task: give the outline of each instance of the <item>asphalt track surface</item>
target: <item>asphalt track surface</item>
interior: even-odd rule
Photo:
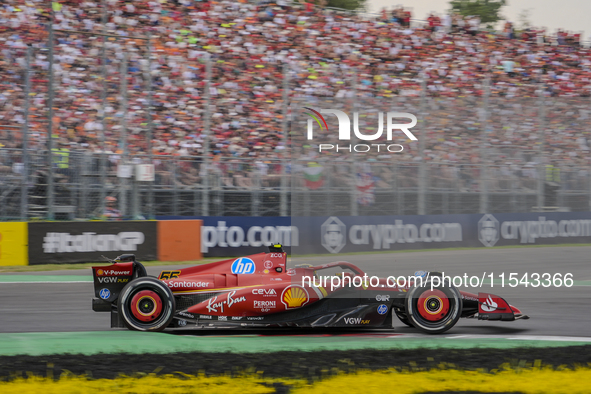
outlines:
[[[438,271],[450,275],[481,276],[493,272],[496,279],[500,273],[517,273],[520,279],[525,273],[562,273],[572,273],[576,285],[572,287],[509,287],[507,282],[502,289],[500,284],[484,285],[481,289],[461,288],[472,292],[489,291],[506,299],[509,303],[518,307],[532,319],[512,322],[492,322],[463,319],[445,335],[479,335],[509,337],[546,336],[591,337],[591,314],[588,309],[591,302],[591,247],[547,247],[463,250],[335,256],[293,258],[291,264],[311,263],[316,265],[336,261],[347,261],[358,265],[370,275],[382,276],[397,275],[411,275],[418,270]],[[93,283],[22,283],[0,283],[0,333],[37,332],[110,331],[108,313],[96,313],[91,310]],[[90,269],[26,273],[4,274],[1,276],[20,275],[91,275]],[[185,330],[182,334],[209,335],[234,335],[245,332],[237,330]],[[407,327],[400,323],[395,326],[394,332],[406,334],[420,334],[416,329]],[[157,275],[164,267],[147,267],[148,275]],[[281,330],[256,330],[268,334],[279,334],[288,332]]]

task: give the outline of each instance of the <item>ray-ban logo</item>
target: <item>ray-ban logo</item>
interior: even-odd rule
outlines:
[[[331,114],[336,116],[338,121],[338,140],[351,140],[351,124],[349,116],[345,112],[334,109],[320,109],[319,111],[309,107],[303,107],[307,110],[306,115],[310,116],[307,122],[307,134],[306,138],[309,140],[314,140],[314,122],[318,125],[321,132],[328,132],[329,128],[323,114]],[[410,113],[394,112],[388,112],[386,115],[386,141],[393,141],[393,130],[400,130],[412,141],[418,140],[409,129],[417,125],[417,117]],[[374,146],[379,153],[381,146],[384,151],[393,152],[401,152],[404,146],[397,144],[360,144],[345,146],[321,143],[319,146],[319,152],[333,150],[337,152],[345,150],[351,152],[369,152]],[[364,134],[359,131],[359,113],[354,111],[353,122],[353,132],[356,138],[363,141],[374,141],[382,137],[384,132],[384,112],[378,112],[378,128],[376,132],[372,134]],[[411,119],[411,123],[395,123],[395,119],[401,118]]]

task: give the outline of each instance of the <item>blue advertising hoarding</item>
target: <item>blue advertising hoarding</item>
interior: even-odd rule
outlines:
[[[542,213],[460,214],[451,215],[379,216],[285,217],[194,217],[204,221],[201,236],[203,256],[237,256],[258,253],[266,246],[273,243],[281,243],[292,255],[360,252],[458,247],[487,247],[536,244],[591,243],[591,212],[550,212]],[[159,217],[160,220],[181,218],[177,217]]]

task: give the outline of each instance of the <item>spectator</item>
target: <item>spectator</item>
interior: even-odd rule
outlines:
[[[120,211],[114,207],[117,201],[116,197],[111,196],[107,196],[105,199],[105,206],[102,217],[106,219],[107,220],[121,220],[122,216]]]
[[[503,30],[506,37],[506,38],[511,40],[515,38],[514,33],[513,23],[508,21],[506,21],[504,26],[504,30]]]
[[[516,40],[510,21],[499,36],[481,32],[478,18],[453,14],[439,19],[434,13],[426,26],[410,26],[411,12],[400,6],[391,11],[389,24],[356,15],[339,15],[308,3],[288,7],[285,2],[258,6],[244,2],[151,1],[147,2],[109,1],[105,30],[100,22],[100,1],[60,0],[54,12],[56,29],[73,30],[69,33],[56,32],[54,75],[55,89],[53,131],[56,164],[65,167],[73,145],[95,154],[105,152],[109,156],[107,174],[114,174],[126,144],[130,155],[137,156],[148,154],[146,73],[153,75],[153,128],[152,153],[157,156],[156,176],[160,186],[171,187],[203,182],[206,167],[183,163],[187,169],[175,174],[166,158],[172,156],[202,156],[207,145],[212,156],[218,157],[224,184],[249,188],[259,175],[269,188],[276,184],[276,173],[268,163],[281,159],[283,63],[290,64],[290,99],[314,100],[323,97],[351,97],[352,68],[358,73],[357,97],[388,101],[397,96],[410,103],[422,92],[419,77],[424,76],[428,93],[442,99],[430,113],[435,121],[427,122],[429,161],[471,162],[470,152],[479,147],[479,126],[475,125],[474,102],[465,101],[470,97],[479,97],[484,94],[483,80],[490,75],[490,118],[500,119],[492,134],[494,150],[503,148],[505,143],[518,147],[530,146],[538,118],[531,100],[542,86],[545,94],[573,99],[573,108],[585,108],[576,101],[589,95],[591,75],[591,50],[579,46],[579,35],[563,30],[556,33],[556,45],[547,45],[555,39],[543,29],[535,29],[535,40],[529,33]],[[27,44],[33,48],[29,118],[30,146],[37,153],[47,142],[48,83],[47,22],[50,15],[46,1],[5,0],[0,5],[0,123],[19,125],[24,124],[24,64]],[[547,133],[547,149],[581,152],[575,137],[587,132],[584,122],[574,121],[564,112],[550,115],[556,132]],[[102,39],[76,31],[152,37],[151,70],[142,40],[107,38],[106,43],[107,104],[103,122],[101,110]],[[121,60],[126,52],[129,56],[127,75],[127,141],[120,141],[124,113],[119,98]],[[2,149],[19,148],[19,132],[1,132]],[[248,158],[263,164],[236,170],[224,169],[230,160]],[[210,128],[205,136],[205,94],[211,97]],[[206,93],[206,56],[212,57],[212,81]],[[418,152],[409,150],[399,155],[399,160],[413,163]],[[586,160],[579,154],[564,160],[578,164]],[[71,172],[62,167],[63,183],[70,182]],[[517,154],[509,162],[528,162]],[[559,129],[558,124],[570,124],[568,130]],[[409,174],[407,184],[417,181]],[[457,120],[454,126],[444,120]],[[103,132],[107,143],[100,143]]]

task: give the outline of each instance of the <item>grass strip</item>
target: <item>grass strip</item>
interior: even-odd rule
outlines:
[[[419,337],[408,337],[387,333],[381,335],[377,333],[362,335],[355,331],[330,329],[320,330],[301,328],[297,331],[277,332],[269,331],[267,335],[259,335],[261,331],[245,331],[228,335],[213,331],[178,330],[174,335],[166,333],[136,332],[125,330],[87,332],[62,332],[0,333],[0,356],[18,356],[22,355],[39,356],[56,354],[81,353],[89,356],[107,352],[116,355],[123,353],[145,354],[156,353],[164,354],[180,352],[221,353],[225,352],[240,353],[265,353],[286,351],[313,352],[363,350],[367,352],[375,350],[462,349],[492,348],[499,349],[532,348],[548,349],[553,347],[580,346],[587,342],[571,340],[535,340],[496,338],[453,338],[425,336]]]

